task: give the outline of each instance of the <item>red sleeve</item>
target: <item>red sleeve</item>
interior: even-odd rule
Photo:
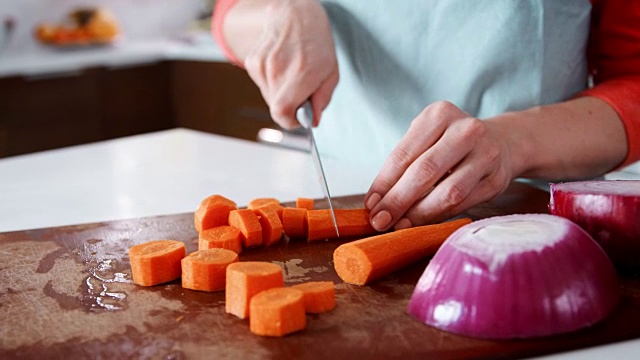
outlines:
[[[227,43],[224,37],[223,27],[224,25],[224,19],[229,11],[237,2],[237,0],[218,0],[216,4],[213,12],[211,30],[212,28],[212,34],[225,56],[233,63],[239,66],[242,66],[242,62],[237,58]]]
[[[593,76],[595,86],[581,93],[580,95],[597,97],[605,101],[617,112],[625,127],[628,143],[628,150],[627,157],[621,165],[622,167],[640,159],[640,1],[634,0],[593,0],[592,20],[589,49],[590,70]]]

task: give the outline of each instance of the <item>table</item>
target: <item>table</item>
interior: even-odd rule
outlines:
[[[536,356],[638,337],[637,280],[627,281],[627,297],[632,304],[603,326],[583,333],[551,339],[501,343],[465,339],[431,329],[402,315],[404,303],[426,262],[422,262],[371,287],[360,288],[341,284],[326,259],[339,242],[327,242],[312,248],[303,243],[282,243],[266,251],[246,252],[244,259],[279,260],[287,271],[287,283],[308,279],[330,279],[338,284],[338,308],[333,313],[311,318],[306,332],[284,339],[263,339],[249,334],[246,322],[224,314],[221,305],[223,296],[182,290],[177,282],[149,289],[137,287],[129,282],[126,251],[131,244],[157,237],[169,237],[184,241],[190,251],[195,250],[197,236],[192,224],[192,212],[200,199],[213,192],[227,195],[242,205],[255,197],[272,196],[288,202],[298,196],[321,197],[308,154],[179,129],[170,131],[0,160],[0,233],[0,248],[0,311],[3,321],[0,327],[0,357],[49,355],[53,357],[82,356],[86,357],[157,356],[172,358],[208,354],[262,358],[273,356],[314,358],[304,350],[334,338],[336,356],[383,358],[387,349],[410,358],[405,341],[415,342],[417,334],[427,334],[432,351],[434,343],[440,357],[509,357]],[[346,195],[364,193],[376,171],[325,159],[329,182],[339,206],[360,206],[362,197]],[[476,218],[513,212],[545,211],[546,193],[515,183],[508,192],[493,202],[473,208],[468,214]],[[639,340],[552,356],[557,359],[594,357],[625,358],[640,353]],[[378,306],[389,304],[390,314],[369,311],[372,296]],[[378,327],[382,321],[387,331],[369,333],[366,329]],[[207,335],[207,327],[222,336],[216,341]],[[381,348],[390,339],[393,348]]]

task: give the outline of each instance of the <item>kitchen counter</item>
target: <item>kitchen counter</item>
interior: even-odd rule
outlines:
[[[86,246],[99,248],[98,239],[86,240],[82,236],[96,231],[104,235],[105,246],[116,246],[119,231],[130,240],[141,236],[140,229],[146,227],[151,231],[187,232],[191,236],[188,214],[136,220],[141,217],[192,212],[202,198],[213,193],[223,194],[242,206],[255,197],[275,197],[283,201],[291,201],[300,196],[318,198],[322,196],[309,155],[303,152],[182,129],[166,131],[15,157],[0,160],[0,232],[89,223],[94,225],[47,230],[0,234],[0,238],[9,239],[19,234],[27,236],[46,236],[47,247],[55,242],[88,241]],[[376,169],[362,168],[330,159],[323,159],[333,196],[342,196],[364,193],[376,173]],[[640,340],[634,340],[614,344],[554,355],[550,359],[580,359],[591,358],[626,359],[640,356]],[[65,270],[59,266],[81,266],[74,259],[63,254],[64,247],[54,251],[41,262],[37,272]],[[44,293],[53,298],[70,314],[69,296],[59,293],[61,284],[49,281]],[[201,301],[196,296],[180,300],[167,298],[160,300],[163,304],[178,301],[191,306]],[[197,320],[189,315],[180,317],[178,306],[175,318],[176,323],[185,324]],[[91,294],[92,283],[87,282],[89,294],[85,294],[83,300],[99,301],[101,294]],[[131,308],[137,308],[136,299],[157,294],[131,293]],[[95,321],[105,321],[106,312],[94,313]],[[456,344],[454,340],[442,338],[445,343]],[[105,220],[132,219],[109,223]],[[47,249],[30,252],[30,257]],[[126,333],[138,331],[130,326]],[[120,312],[113,315],[119,319],[124,313]],[[101,342],[94,342],[92,346],[100,346]],[[159,319],[154,312],[153,322]],[[72,342],[81,338],[78,333]],[[160,348],[168,344],[157,343]],[[46,306],[56,306],[54,301]],[[152,230],[156,223],[160,228]],[[68,281],[66,277],[56,281]]]
[[[219,48],[208,32],[202,31],[194,31],[170,38],[131,41],[124,37],[111,45],[82,48],[57,48],[33,43],[19,49],[10,49],[0,50],[0,77],[18,76],[35,77],[54,76],[59,73],[77,72],[85,68],[103,66],[109,68],[127,67],[166,60],[180,60],[222,62],[227,61]]]

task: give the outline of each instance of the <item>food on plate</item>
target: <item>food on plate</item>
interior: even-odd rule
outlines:
[[[239,209],[230,211],[228,218],[228,224],[239,229],[243,236],[243,247],[248,248],[258,246],[262,244],[262,228],[257,215],[250,209]]]
[[[202,200],[194,214],[194,223],[195,227],[198,232],[215,227],[225,225],[229,225],[228,221],[230,212],[237,209],[236,203],[223,196],[216,194],[217,195],[212,195]]]
[[[335,209],[334,211],[340,235],[341,238],[350,237],[359,237],[371,235],[378,232],[371,226],[369,219],[369,210],[365,208],[357,209]],[[307,241],[315,241],[337,237],[330,210],[326,209],[319,210],[307,210]]]
[[[336,305],[335,296],[335,284],[331,281],[313,281],[294,285],[290,287],[303,291],[305,310],[308,313],[312,313],[316,314],[330,311],[334,309]]]
[[[245,261],[231,264],[227,267],[226,276],[225,311],[238,317],[243,319],[249,317],[249,307],[251,298],[262,291],[277,287],[284,287],[284,278],[282,268],[278,265],[268,262]]]
[[[550,184],[550,199],[549,210],[551,214],[564,217],[576,223],[588,232],[603,248],[615,264],[623,268],[640,269],[640,180],[604,180],[600,181],[584,181]]]
[[[202,250],[214,248],[221,248],[231,250],[238,254],[242,253],[242,235],[239,229],[228,225],[222,225],[224,226],[219,226],[205,230],[199,233],[198,249]]]
[[[309,210],[313,210],[315,202],[314,200],[315,199],[298,197],[296,200],[296,207],[299,208],[303,208]]]
[[[416,227],[399,230],[362,239],[340,245],[333,253],[334,268],[342,280],[348,283],[358,285],[365,285],[428,256],[432,256],[446,239],[455,231],[461,227],[470,223],[471,219],[465,218],[443,223]]]
[[[250,303],[250,314],[249,319],[251,332],[257,335],[265,336],[280,337],[298,331],[303,330],[306,326],[306,320],[304,296],[302,291],[294,288],[279,287],[263,291],[252,297]]]
[[[269,246],[278,242],[282,236],[283,230],[283,226],[279,216],[275,210],[271,207],[261,207],[253,210],[253,212],[257,215],[262,231],[262,244],[265,246]]]
[[[489,218],[473,222],[459,229],[448,238],[429,263],[414,290],[407,311],[424,323],[446,331],[473,337],[497,339],[537,337],[563,333],[590,326],[604,319],[617,305],[620,294],[619,284],[614,267],[604,252],[587,232],[574,223],[562,217],[545,214],[521,214]]]
[[[238,262],[238,256],[236,252],[230,250],[218,248],[211,248],[213,249],[200,250],[189,254],[181,260],[182,274],[182,287],[190,289],[211,292],[225,290],[226,278],[226,269],[229,264]]]
[[[107,10],[102,8],[81,8],[68,13],[67,17],[59,24],[42,23],[37,25],[35,31],[35,38],[42,43],[62,46],[77,45],[105,44],[113,41],[119,36],[120,32],[119,26],[113,14]]]
[[[183,242],[173,240],[156,240],[132,246],[129,250],[130,263],[132,271],[132,275],[134,283],[142,286],[150,286],[167,282],[180,278],[181,274],[181,260],[186,256],[186,248]]]
[[[283,231],[288,237],[292,239],[302,238],[306,238],[307,234],[307,209],[301,208],[295,208],[287,207],[283,209],[282,217]]]

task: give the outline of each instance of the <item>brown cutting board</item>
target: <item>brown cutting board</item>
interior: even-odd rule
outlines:
[[[622,303],[610,318],[594,327],[567,335],[529,340],[492,341],[474,339],[450,334],[422,324],[406,314],[405,309],[415,284],[427,264],[425,260],[369,286],[359,287],[343,283],[333,270],[332,251],[343,242],[335,240],[308,244],[304,242],[285,241],[266,249],[247,250],[240,255],[240,260],[262,260],[276,262],[284,267],[287,284],[318,280],[330,280],[336,283],[337,308],[329,313],[309,316],[307,330],[282,338],[264,338],[249,333],[248,320],[241,320],[224,312],[224,294],[198,292],[181,288],[179,281],[148,288],[132,285],[127,250],[134,244],[156,239],[176,239],[186,243],[188,252],[197,249],[197,239],[192,213],[0,234],[0,358],[154,358],[171,359],[194,358],[228,358],[241,359],[264,358],[330,359],[355,358],[377,359],[400,358],[516,358],[546,354],[640,337],[640,281],[631,275],[622,278]],[[475,219],[496,215],[529,212],[545,212],[549,194],[520,184],[513,184],[506,193],[497,199],[470,210],[467,215]],[[336,198],[336,206],[341,208],[362,206],[362,196]]]

